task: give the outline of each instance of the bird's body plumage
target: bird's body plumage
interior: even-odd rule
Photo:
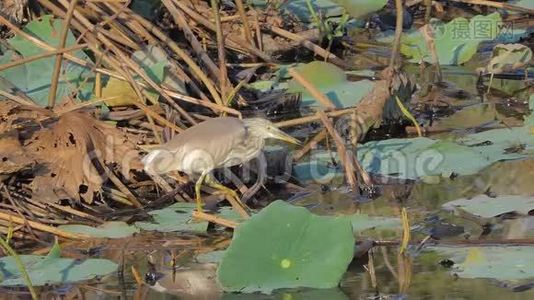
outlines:
[[[243,120],[228,117],[210,119],[187,129],[176,136],[166,143],[153,150],[142,159],[148,174],[163,174],[172,171],[182,171],[189,175],[199,175],[195,187],[197,210],[201,212],[200,186],[204,180],[213,187],[222,191],[232,198],[238,198],[235,192],[213,181],[209,174],[214,169],[242,164],[255,158],[262,151],[266,138],[274,138],[297,144],[298,141],[280,130],[266,119],[258,118],[252,118]],[[246,212],[242,206],[241,214],[247,216]]]
[[[222,167],[228,167],[241,164],[256,157],[262,149],[264,144],[264,137],[256,135],[249,128],[246,123],[253,123],[252,119],[244,120],[228,117],[210,119],[190,128],[179,134],[169,141],[151,152],[144,160],[145,165],[152,167],[152,171],[159,174],[175,170],[182,171],[188,174],[196,174]],[[249,126],[262,126],[256,123]]]

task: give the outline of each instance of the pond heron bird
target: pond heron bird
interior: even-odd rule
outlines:
[[[173,171],[180,171],[192,176],[199,176],[195,186],[197,210],[202,213],[202,205],[200,193],[201,186],[204,181],[210,186],[237,200],[239,205],[243,206],[236,192],[218,183],[210,174],[214,169],[239,165],[249,161],[257,157],[263,149],[266,139],[270,138],[282,140],[294,144],[300,144],[298,140],[283,132],[268,120],[261,118],[240,119],[231,117],[221,117],[207,120],[189,128],[177,135],[169,141],[148,153],[143,159],[146,172],[150,174],[163,174]]]

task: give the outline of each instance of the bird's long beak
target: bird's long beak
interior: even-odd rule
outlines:
[[[274,138],[290,143],[298,145],[301,145],[301,142],[295,138],[278,129],[275,133],[274,136],[275,134]]]

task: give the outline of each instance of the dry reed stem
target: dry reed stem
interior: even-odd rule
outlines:
[[[176,6],[178,7],[192,19],[198,23],[202,25],[211,31],[216,33],[216,26],[207,19],[202,16],[189,7],[184,1],[177,0],[173,0]],[[272,58],[267,55],[255,47],[250,45],[245,41],[241,39],[232,37],[228,37],[228,45],[234,47],[239,48],[243,47],[251,54],[258,57],[267,62],[271,62]]]
[[[400,59],[400,47],[401,37],[403,29],[403,0],[395,0],[396,14],[396,21],[395,36],[393,44],[393,47],[389,64],[389,68],[394,68],[396,63],[398,63],[397,59]]]
[[[229,83],[227,75],[226,60],[226,54],[225,47],[224,34],[221,23],[219,9],[218,0],[210,0],[213,15],[215,19],[216,33],[216,38],[218,54],[219,72],[220,89],[221,97],[223,100],[224,105],[228,106],[227,99],[227,82]]]
[[[9,99],[16,102],[21,105],[35,106],[38,105],[33,102],[28,102],[28,100],[16,95],[14,95],[6,91],[0,90],[0,95]]]
[[[314,115],[307,116],[299,118],[283,121],[282,121],[275,123],[276,126],[280,128],[300,125],[313,122],[320,121],[321,119],[318,115],[314,114]],[[327,117],[338,117],[347,114],[353,113],[356,109],[357,108],[348,108],[346,109],[336,110],[334,111],[326,112]]]
[[[152,88],[162,95],[165,100],[186,119],[193,124],[195,124],[195,122],[188,113],[170,98],[167,94],[162,91],[161,87],[154,82],[138,64],[128,57],[110,40],[101,32],[97,30],[93,24],[78,11],[74,11],[74,16],[77,22],[72,22],[73,26],[80,32],[87,28],[92,29],[89,31],[94,32],[97,39],[101,41],[110,50],[118,57],[116,58],[110,57],[107,53],[103,53],[102,58],[116,70],[120,72],[122,68],[121,66],[124,64],[134,71],[138,75]],[[62,16],[64,13],[62,9],[45,0],[38,0],[41,4],[49,9],[59,16]],[[88,33],[85,38],[88,39],[89,47],[97,54],[101,53],[100,49],[89,42],[94,39]],[[68,0],[58,0],[64,7],[68,7]]]
[[[48,107],[53,108],[55,104],[56,100],[57,91],[61,70],[62,63],[63,59],[63,52],[59,52],[56,56],[55,63],[52,75],[52,79],[50,87],[50,91],[48,97]],[[73,16],[74,11],[76,7],[78,0],[72,0],[69,5],[60,35],[59,41],[60,41],[57,47],[59,49],[65,48],[66,44],[67,37],[69,32],[69,28],[70,22]]]
[[[353,161],[350,156],[352,153],[347,151],[342,139],[338,133],[334,128],[332,123],[323,111],[316,112],[320,118],[327,130],[330,135],[334,140],[339,156],[341,162],[345,170],[345,175],[348,183],[350,187],[354,189],[357,188],[357,180],[355,174],[355,169],[353,163]]]
[[[34,221],[26,220],[17,216],[4,212],[0,212],[0,219],[12,222],[17,224],[24,225],[26,224],[33,229],[53,234],[63,238],[80,240],[87,239],[91,239],[92,237],[88,235],[84,234],[76,234],[64,231],[54,227],[47,225],[42,224]]]
[[[178,56],[188,65],[191,70],[200,80],[206,87],[212,96],[215,102],[220,105],[224,105],[223,104],[222,100],[217,91],[213,83],[201,69],[187,53],[179,47],[177,43],[173,41],[159,29],[148,21],[137,15],[130,10],[128,10],[128,15],[132,17],[138,21],[144,26],[150,30],[153,34],[165,44]]]
[[[220,225],[226,227],[234,229],[239,225],[238,223],[221,217],[210,214],[204,213],[205,212],[194,211],[193,214],[193,218],[194,218],[206,221]]]
[[[347,65],[345,62],[335,55],[321,47],[313,43],[299,35],[274,26],[266,26],[270,31],[278,35],[293,41],[297,42],[308,49],[314,52],[315,54],[320,56],[336,65],[344,67]]]
[[[292,158],[295,162],[299,160],[310,151],[319,143],[327,137],[327,131],[324,127],[320,132],[315,135],[308,143],[299,150],[295,152],[292,156]]]
[[[185,37],[191,45],[192,49],[195,53],[199,59],[203,61],[211,75],[213,79],[219,79],[219,69],[217,66],[202,47],[202,46],[194,34],[186,20],[182,12],[175,6],[171,0],[162,0],[162,2],[168,10],[172,16],[176,24],[181,28],[183,32]]]
[[[332,110],[336,109],[336,107],[326,95],[320,91],[297,71],[293,68],[289,68],[288,71],[289,75],[290,75],[298,82],[316,99],[328,110]]]
[[[238,9],[238,12],[241,19],[243,25],[245,38],[251,46],[254,46],[254,42],[247,18],[243,2],[242,0],[235,0],[235,3]]]

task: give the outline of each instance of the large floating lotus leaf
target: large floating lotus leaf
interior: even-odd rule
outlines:
[[[136,222],[135,226],[141,229],[162,232],[185,231],[204,232],[207,230],[208,222],[200,222],[192,219],[192,213],[196,207],[194,203],[176,203],[166,208],[149,212],[152,217],[154,222]]]
[[[514,281],[534,278],[534,260],[532,259],[534,252],[534,247],[530,246],[490,246],[488,247],[432,247],[431,249],[450,257],[451,260],[455,262],[453,272],[462,278],[485,278],[506,281]]]
[[[84,225],[79,225],[75,224],[71,225],[63,225],[59,226],[59,229],[70,232],[75,233],[87,234],[96,238],[123,238],[131,236],[135,233],[139,232],[139,228],[134,227],[129,225],[124,222],[120,221],[110,221],[112,222],[107,222],[97,227],[95,227]]]
[[[442,207],[446,209],[459,209],[480,217],[489,218],[503,214],[513,212],[525,215],[528,215],[530,211],[534,210],[534,197],[524,196],[505,195],[492,198],[485,195],[480,195],[470,199],[464,198],[445,203]]]
[[[443,175],[448,176],[453,173],[460,175],[467,175],[475,173],[496,161],[508,158],[500,153],[494,153],[493,148],[482,149],[460,145],[453,142],[445,141],[440,141],[422,137],[423,138],[405,139],[392,139],[383,141],[367,143],[360,147],[358,154],[358,158],[362,164],[369,172],[406,179],[416,179],[427,176]]]
[[[110,260],[104,259],[95,259],[79,260],[59,257],[59,247],[56,245],[47,256],[33,255],[21,255],[19,256],[24,265],[33,285],[36,286],[42,286],[46,284],[63,284],[92,279],[98,276],[103,276],[116,271],[118,265]],[[0,258],[0,278],[4,278],[0,286],[22,286],[26,284],[20,273],[19,268],[12,256]]]
[[[0,75],[7,79],[41,106],[46,106],[48,103],[48,96],[50,88],[52,75],[56,59],[54,55],[1,71]],[[64,60],[62,66],[59,83],[57,91],[57,104],[66,97],[77,92],[78,92],[78,98],[83,100],[90,98],[94,86],[93,74],[90,70],[66,60]],[[59,19],[55,19],[50,15],[46,15],[38,19],[30,22],[22,29],[27,33],[51,45],[55,46],[59,44],[60,33],[63,27],[63,22]],[[25,58],[41,54],[48,51],[36,46],[34,43],[18,35],[6,41],[19,53],[16,54],[12,51],[7,51],[4,55],[0,57],[0,64],[4,64],[19,59],[17,55]],[[71,54],[83,60],[90,61],[89,58],[82,50],[68,52]],[[67,47],[75,44],[75,38],[69,30],[66,42]]]
[[[518,128],[489,130],[485,132],[469,135],[460,139],[456,142],[436,140],[424,137],[407,139],[393,139],[369,142],[360,146],[358,150],[358,159],[367,171],[376,174],[403,179],[419,179],[431,176],[443,176],[448,177],[453,174],[462,175],[471,175],[500,160],[509,160],[525,158],[534,145],[534,135],[530,134],[527,126]],[[343,175],[343,169],[332,165],[332,155],[338,162],[337,155],[324,151],[315,153],[309,157],[307,161],[303,161],[293,167],[293,175],[299,180],[305,182],[312,181],[325,184]],[[506,150],[517,145],[525,145],[527,152],[516,152]]]
[[[432,20],[430,25],[433,31],[436,48],[440,64],[447,65],[456,65],[466,63],[477,51],[478,47],[481,42],[497,38],[501,33],[500,24],[502,28],[501,16],[497,12],[486,16],[480,15],[474,17],[470,20],[460,17],[454,19],[448,23],[444,24],[437,20]],[[416,30],[402,37],[401,50],[402,54],[410,57],[412,62],[433,62],[431,53],[421,32]]]
[[[364,80],[352,82],[347,80],[346,76],[342,69],[330,63],[319,61],[315,61],[301,65],[295,68],[303,77],[328,97],[337,108],[344,108],[357,105],[363,97],[369,93],[374,88],[374,83],[369,80]],[[288,83],[288,92],[293,93],[302,93],[302,101],[303,105],[320,105],[315,98],[313,98],[301,84],[293,79]]]
[[[219,281],[226,291],[253,292],[269,293],[275,289],[300,287],[323,288],[332,288],[337,286],[353,256],[354,239],[350,221],[347,217],[328,217],[314,215],[304,208],[293,206],[283,201],[275,201],[238,227],[234,234],[232,242],[225,255],[219,267],[218,276]]]

